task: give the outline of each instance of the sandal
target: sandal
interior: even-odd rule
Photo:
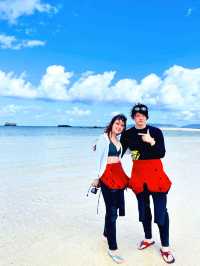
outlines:
[[[163,249],[160,249],[160,252],[163,259],[166,263],[171,264],[175,262],[175,259],[172,253],[170,252],[172,251],[169,251],[165,252],[161,250]],[[170,256],[173,258],[170,260],[168,260],[169,255]]]
[[[112,254],[113,253],[109,250],[108,249],[108,254],[112,259],[115,263],[120,264],[124,262],[124,260],[121,256]]]
[[[140,250],[141,250],[145,249],[154,244],[155,244],[155,241],[150,242],[150,243],[144,240],[142,241],[141,242],[138,248]]]

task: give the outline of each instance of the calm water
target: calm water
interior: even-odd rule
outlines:
[[[37,136],[35,137],[46,136],[57,136],[55,137],[64,136],[96,136],[102,133],[104,129],[102,128],[71,128],[54,127],[34,126],[28,126],[8,127],[0,126],[0,137],[18,136],[22,136],[26,137],[30,136],[32,137]],[[167,136],[172,136],[174,137],[183,136],[194,137],[192,136],[200,137],[200,131],[182,131],[177,130],[173,131],[164,131],[164,135]]]
[[[91,147],[98,135],[102,133],[104,129],[86,128],[69,128],[47,127],[0,127],[0,145],[1,149],[0,156],[0,178],[5,178],[12,177],[16,179],[18,175],[19,178],[38,177],[44,178],[46,176],[58,174],[60,176],[62,170],[65,175],[67,171],[71,176],[78,175],[87,175],[87,171],[93,172],[95,168],[91,166],[94,160]],[[174,141],[183,145],[183,141],[188,142],[198,141],[200,136],[200,132],[176,131],[164,131],[166,144]],[[84,165],[88,165],[85,169]]]

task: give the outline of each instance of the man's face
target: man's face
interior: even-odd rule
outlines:
[[[147,120],[146,116],[138,112],[138,113],[135,114],[134,119],[136,126],[141,127],[145,127],[147,122]]]

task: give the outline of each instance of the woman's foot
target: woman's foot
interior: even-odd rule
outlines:
[[[108,254],[112,259],[115,263],[120,264],[124,262],[124,260],[121,255],[120,255],[118,250],[108,250]]]
[[[102,238],[103,242],[107,242],[107,238],[103,233]]]
[[[145,249],[149,247],[155,243],[156,242],[151,239],[146,239],[142,241],[141,241],[139,245],[138,244],[138,249],[141,250]]]
[[[174,256],[170,250],[168,249],[170,248],[163,247],[165,248],[161,248],[160,251],[161,255],[163,259],[166,263],[171,264],[175,262],[175,260]]]

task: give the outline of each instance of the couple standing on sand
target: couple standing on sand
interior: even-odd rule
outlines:
[[[167,194],[171,186],[171,182],[165,173],[160,159],[165,156],[165,148],[163,135],[161,130],[155,127],[147,125],[148,115],[148,109],[146,105],[138,103],[131,109],[131,116],[136,125],[126,131],[126,124],[127,118],[121,114],[114,116],[105,130],[104,134],[100,136],[95,146],[95,150],[97,157],[97,164],[98,178],[92,182],[92,186],[97,187],[101,187],[106,209],[105,222],[103,237],[108,242],[108,255],[117,263],[121,263],[125,261],[119,252],[116,239],[116,222],[118,215],[118,210],[120,216],[124,216],[125,212],[124,189],[128,187],[133,190],[136,195],[138,203],[139,220],[143,225],[145,238],[141,242],[138,247],[139,250],[146,249],[155,243],[152,238],[152,218],[150,206],[150,196],[152,196],[154,205],[154,222],[158,225],[161,243],[160,254],[166,263],[174,263],[175,259],[169,247],[169,218],[167,210]],[[123,170],[120,160],[129,149],[133,162],[132,170],[130,180]]]

